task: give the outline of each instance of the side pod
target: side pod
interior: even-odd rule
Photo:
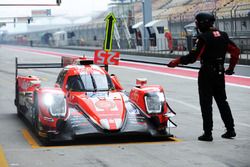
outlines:
[[[145,85],[147,82],[147,80],[143,78],[144,79],[137,79],[136,84],[137,82],[137,86],[133,87],[131,91],[129,96],[132,102],[136,104],[144,113],[154,124],[158,129],[163,129],[169,127],[173,127],[176,125],[169,119],[174,116],[175,116],[175,112],[172,111],[169,107],[166,101],[165,94],[163,88],[159,85],[148,85],[150,86]]]

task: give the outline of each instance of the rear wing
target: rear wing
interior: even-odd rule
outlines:
[[[18,63],[18,59],[16,56],[15,61],[15,75],[16,79],[18,75],[18,70],[21,69],[28,69],[43,68],[63,68],[63,60],[62,58],[60,63]]]

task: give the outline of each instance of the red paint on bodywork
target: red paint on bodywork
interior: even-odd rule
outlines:
[[[130,96],[129,96],[132,102],[133,101],[135,103],[144,111],[148,118],[153,117],[158,117],[159,121],[159,123],[163,125],[165,127],[168,120],[168,116],[167,118],[165,115],[168,111],[168,109],[166,105],[166,101],[164,99],[163,106],[163,110],[161,113],[157,114],[149,114],[147,111],[145,102],[144,97],[149,93],[157,93],[157,92],[165,94],[164,93],[163,89],[161,86],[157,85],[152,85],[148,86],[140,86],[132,88],[130,92]],[[164,96],[165,98],[165,95]]]

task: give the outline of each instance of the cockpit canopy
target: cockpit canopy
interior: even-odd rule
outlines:
[[[79,92],[86,91],[106,91],[110,90],[114,88],[113,84],[109,75],[101,73],[90,73],[92,74],[87,73],[83,73],[78,75],[69,76],[67,83],[67,89],[73,91]]]

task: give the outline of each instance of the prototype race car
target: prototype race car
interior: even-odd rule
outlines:
[[[128,94],[123,88],[114,74],[109,75],[107,71],[101,66],[93,64],[93,60],[88,60],[84,58],[80,59],[74,60],[73,64],[65,66],[58,75],[54,88],[47,88],[41,87],[41,80],[35,76],[18,76],[18,69],[35,68],[56,68],[61,67],[61,64],[18,64],[16,58],[16,92],[15,103],[18,115],[22,115],[30,122],[38,136],[42,139],[49,141],[72,140],[79,137],[94,135],[123,135],[144,133],[153,136],[171,136],[167,128],[176,126],[169,118],[176,115],[168,106],[162,86],[156,85],[146,86],[146,79],[136,79],[137,84]]]

